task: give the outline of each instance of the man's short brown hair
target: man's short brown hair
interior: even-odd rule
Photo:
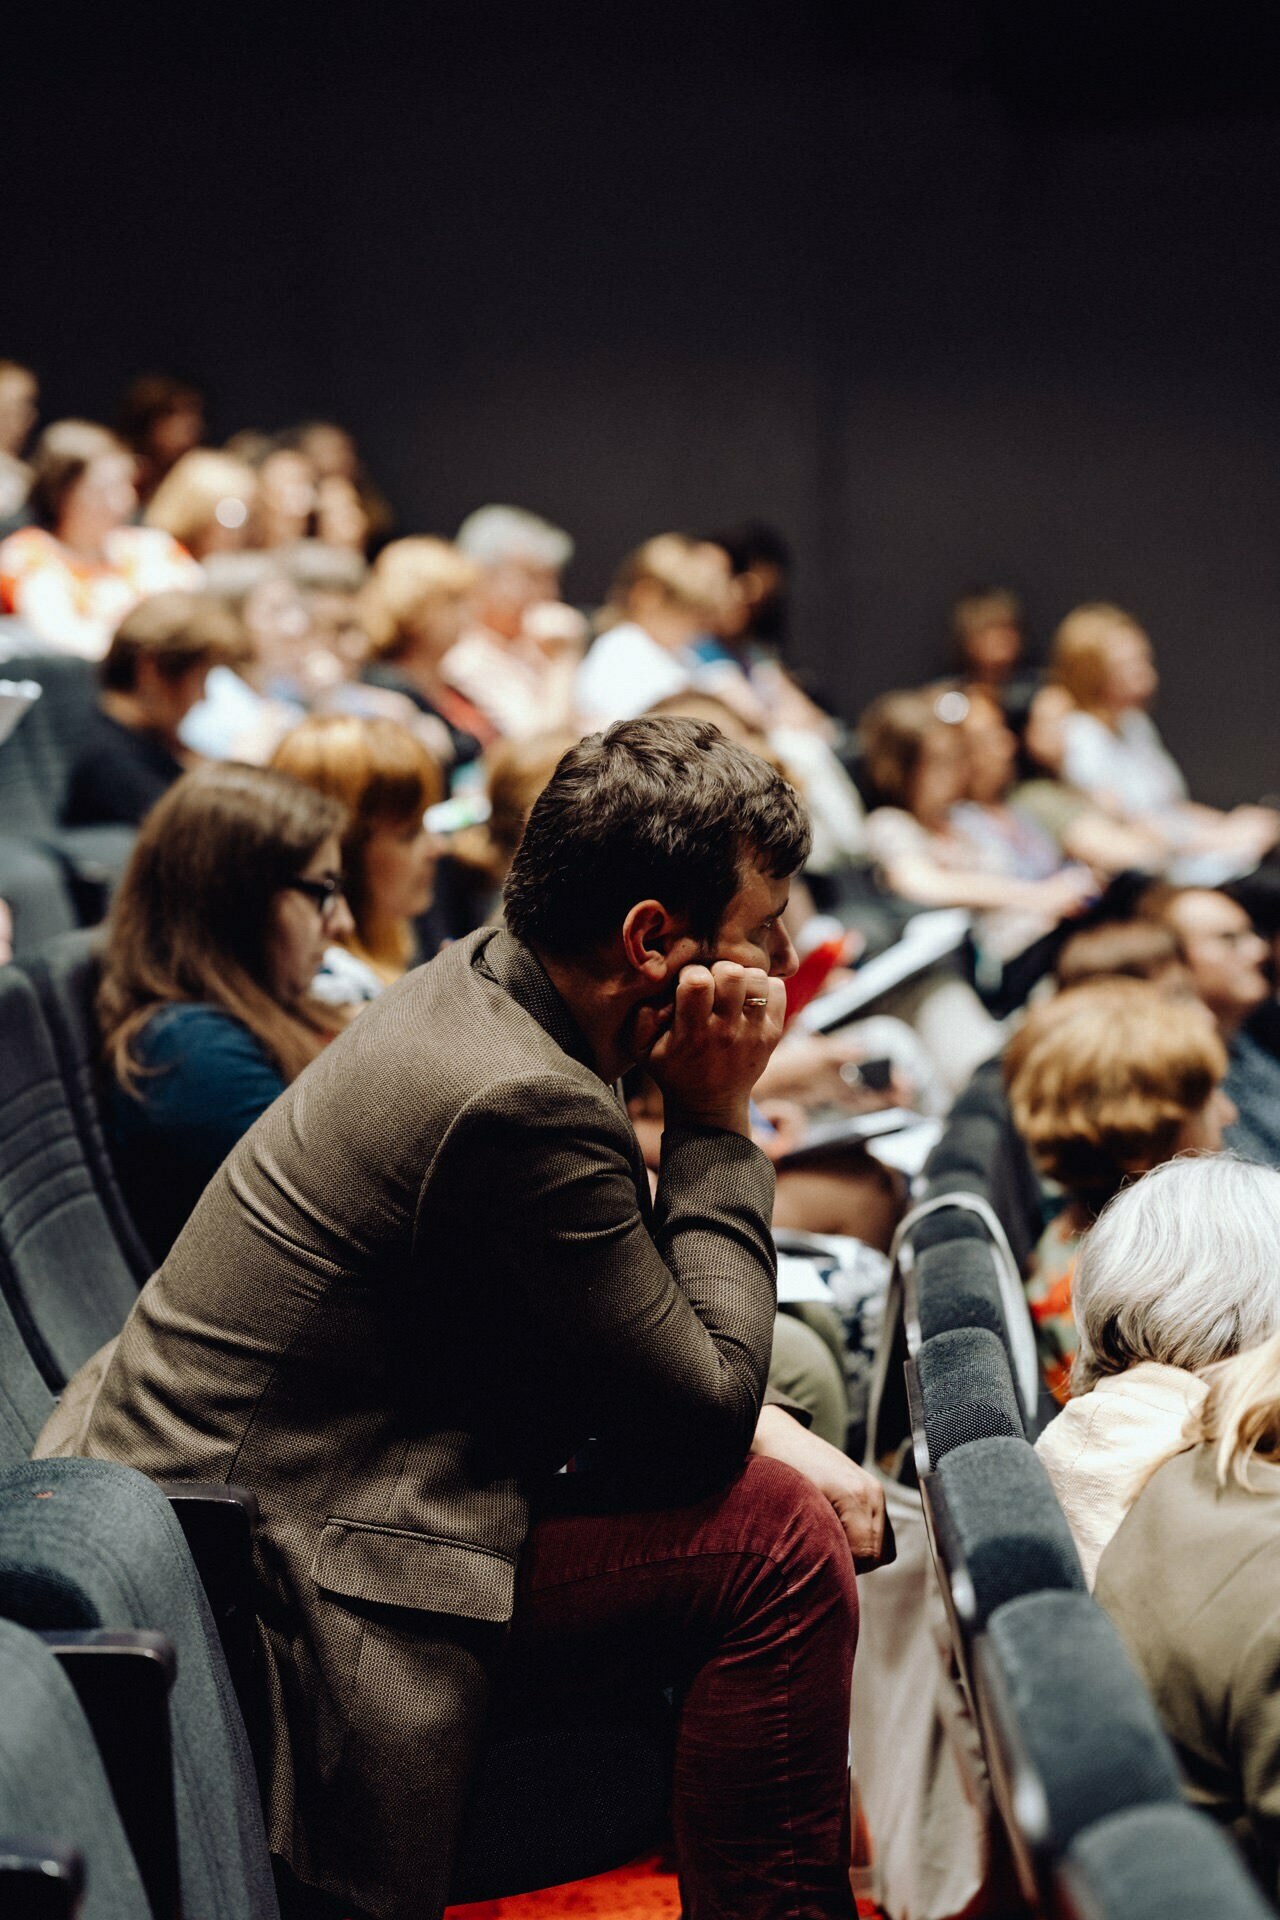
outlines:
[[[205,593],[166,592],[142,600],[119,624],[100,669],[100,682],[105,691],[128,692],[136,687],[139,660],[149,658],[164,678],[176,679],[197,666],[243,664],[252,654],[251,644],[239,617],[218,597]]]
[[[811,829],[798,794],[775,768],[727,738],[709,721],[644,718],[616,724],[605,733],[591,735],[566,752],[534,806],[505,888],[507,926],[518,938],[560,956],[589,953],[616,934],[631,907],[644,898],[658,898],[671,913],[686,915],[695,939],[712,941],[749,864],[779,879],[799,870],[809,855]]]

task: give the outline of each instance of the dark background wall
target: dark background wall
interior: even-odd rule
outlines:
[[[571,591],[599,598],[622,551],[665,525],[702,529],[748,514],[778,522],[796,546],[795,658],[846,710],[938,666],[946,600],[975,579],[1022,586],[1041,636],[1079,598],[1116,597],[1150,624],[1164,671],[1161,723],[1205,798],[1232,799],[1280,787],[1273,749],[1280,578],[1280,373],[1277,356],[1280,99],[1276,10],[987,4],[801,5],[461,4],[284,10],[207,5],[104,17],[86,38],[8,24],[0,227],[0,350],[30,358],[45,378],[46,411],[109,415],[128,376],[150,365],[187,370],[210,388],[219,432],[322,413],[352,425],[407,528],[448,531],[483,499],[517,499],[561,521],[579,540]]]

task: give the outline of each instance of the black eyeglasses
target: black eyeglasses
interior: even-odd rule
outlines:
[[[286,883],[286,890],[296,891],[312,901],[322,918],[328,917],[337,901],[344,897],[343,883],[339,877],[331,876],[318,880],[299,879]]]

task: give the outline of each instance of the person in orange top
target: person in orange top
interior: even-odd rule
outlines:
[[[1206,1010],[1196,998],[1137,979],[1112,977],[1072,987],[1032,1012],[1005,1052],[1005,1076],[1013,1119],[1040,1172],[1064,1189],[1065,1205],[1041,1236],[1025,1283],[1046,1385],[1059,1403],[1066,1403],[1071,1363],[1079,1341],[1071,1306],[1073,1277],[1082,1240],[1107,1202],[1129,1182],[1185,1151],[1219,1152],[1236,1110],[1221,1086],[1227,1070],[1227,1055]]]
[[[112,632],[134,605],[151,594],[174,590],[199,590],[204,579],[198,563],[162,529],[129,525],[137,504],[133,455],[109,430],[83,420],[53,422],[39,438],[32,461],[31,504],[37,524],[21,529],[0,544],[0,611],[17,615],[29,626],[37,643],[51,651],[76,654],[96,662],[105,656]]]

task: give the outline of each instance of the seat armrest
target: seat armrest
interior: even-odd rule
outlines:
[[[176,1672],[176,1653],[167,1636],[148,1630],[44,1630],[36,1636],[54,1653],[71,1683],[92,1732],[155,1920],[179,1920],[180,1908],[177,1837],[168,1698]]]
[[[81,1905],[84,1887],[83,1857],[75,1850],[28,1838],[0,1839],[0,1910],[8,1920],[75,1920]]]
[[[161,1486],[181,1527],[208,1599],[255,1760],[261,1765],[264,1750],[265,1712],[259,1668],[253,1554],[254,1535],[259,1515],[258,1499],[250,1490],[224,1483],[162,1482]]]

